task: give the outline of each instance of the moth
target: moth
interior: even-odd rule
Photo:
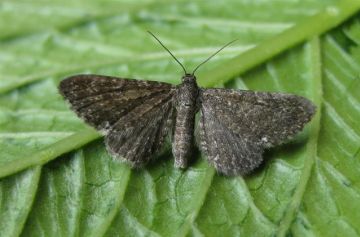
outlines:
[[[281,144],[288,140],[303,129],[304,125],[310,121],[315,112],[315,107],[312,102],[303,97],[291,94],[217,88],[212,89],[202,88],[197,85],[195,73],[198,68],[232,42],[224,46],[195,68],[192,73],[188,73],[185,68],[179,61],[162,43],[155,35],[149,32],[170,54],[182,68],[184,72],[179,86],[161,82],[119,78],[100,75],[75,75],[62,80],[59,87],[60,92],[70,104],[72,109],[87,123],[103,133],[105,137],[106,148],[113,157],[129,164],[133,167],[141,167],[154,158],[164,145],[165,138],[170,135],[172,143],[172,152],[175,159],[175,167],[186,168],[192,153],[195,137],[200,149],[205,155],[208,161],[220,173],[231,176],[248,174],[262,163],[262,156],[265,149]],[[195,134],[195,116],[199,112],[199,124]]]

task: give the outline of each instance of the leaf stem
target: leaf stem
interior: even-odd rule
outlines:
[[[360,7],[360,0],[341,0],[335,5],[326,7],[324,10],[310,17],[290,28],[284,31],[276,36],[264,41],[253,48],[208,71],[198,74],[199,82],[202,86],[207,87],[224,83],[246,71],[258,65],[280,53],[308,39],[321,34],[338,25],[347,19],[352,15],[359,11]]]
[[[100,137],[101,135],[93,129],[89,129],[76,133],[57,142],[39,151],[29,155],[28,157],[20,158],[6,163],[6,165],[0,165],[0,178],[4,177],[30,167],[33,166],[42,165],[52,160],[61,155],[71,151],[77,149],[90,142]]]

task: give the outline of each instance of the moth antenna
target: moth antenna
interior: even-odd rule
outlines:
[[[184,71],[186,75],[187,73],[185,68],[181,63],[170,51],[155,35],[151,32],[150,31],[146,31],[155,38],[165,50],[169,53],[182,68]]]
[[[204,61],[201,63],[193,70],[192,75],[194,75],[194,74],[198,69],[198,68],[204,64],[217,54],[225,48],[231,44],[238,40],[239,39],[237,39],[230,41],[230,42],[223,46],[218,50],[210,56]]]

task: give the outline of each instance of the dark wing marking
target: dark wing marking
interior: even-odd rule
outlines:
[[[59,88],[61,93],[70,103],[73,110],[90,125],[103,132],[106,136],[105,142],[108,150],[114,156],[130,163],[134,166],[140,166],[148,161],[162,146],[165,138],[172,126],[174,119],[174,115],[173,96],[175,92],[175,87],[170,84],[151,81],[147,81],[128,79],[123,79],[112,77],[96,75],[77,75],[68,78],[62,81]]]
[[[225,89],[202,89],[200,95],[201,106],[200,111],[199,141],[201,150],[206,154],[209,161],[218,171],[227,175],[247,174],[261,164],[262,160],[262,153],[265,148],[277,145],[286,141],[300,131],[311,118],[315,111],[315,107],[308,99],[298,96],[289,94]]]

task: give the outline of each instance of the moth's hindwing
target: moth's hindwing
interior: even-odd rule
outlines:
[[[123,159],[132,165],[137,167],[147,163],[152,156],[160,149],[166,136],[173,127],[175,112],[173,102],[175,87],[170,84],[151,81],[147,81],[128,79],[123,79],[112,77],[96,75],[77,75],[68,78],[62,81],[59,88],[61,93],[69,102],[73,110],[86,122],[105,134],[105,142],[108,150],[113,156]]]
[[[271,147],[283,143],[300,131],[311,118],[315,112],[315,106],[307,99],[303,97],[289,94],[238,90],[228,89],[201,89],[200,96],[201,106],[198,139],[201,150],[205,153],[209,162],[221,173],[228,175],[248,174],[262,162],[262,154],[265,148]]]

